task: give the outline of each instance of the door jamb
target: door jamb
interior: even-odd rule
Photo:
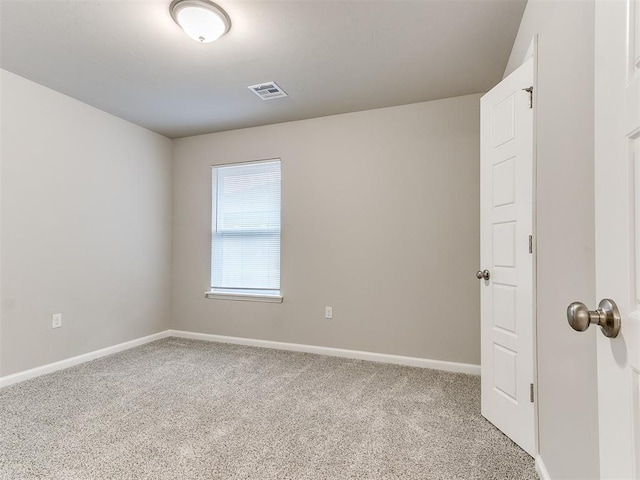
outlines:
[[[532,233],[533,237],[532,260],[532,311],[533,371],[534,393],[534,439],[536,466],[538,466],[540,456],[539,433],[539,394],[538,371],[538,340],[537,297],[537,253],[538,249],[537,220],[537,201],[538,197],[537,178],[537,165],[538,139],[537,135],[538,127],[538,100],[539,96],[538,85],[538,61],[539,49],[538,36],[537,34],[532,38],[529,50],[534,59],[533,71],[533,118],[532,123],[533,127],[532,150]]]

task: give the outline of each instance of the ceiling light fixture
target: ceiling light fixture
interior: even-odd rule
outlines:
[[[230,19],[226,12],[213,2],[206,0],[173,0],[169,7],[170,13],[173,19],[189,37],[196,41],[203,43],[209,43],[218,39],[229,31],[231,24]]]

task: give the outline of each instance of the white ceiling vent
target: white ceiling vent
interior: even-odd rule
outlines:
[[[268,82],[247,87],[259,97],[264,100],[268,100],[287,96],[286,92],[274,82]]]

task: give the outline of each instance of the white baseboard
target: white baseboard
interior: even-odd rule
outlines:
[[[164,338],[174,337],[250,346],[300,352],[394,364],[476,375],[480,375],[480,365],[469,364],[377,353],[318,346],[263,340],[216,335],[173,330],[166,330],[161,332],[70,358],[6,376],[0,378],[0,388],[7,386],[70,367]]]
[[[181,338],[259,347],[316,354],[394,364],[476,375],[480,375],[480,365],[469,364],[395,355],[317,346],[235,337],[190,332],[175,330],[168,330],[168,336]]]
[[[49,373],[64,369],[102,357],[158,340],[169,336],[169,329],[161,332],[112,346],[45,365],[3,377],[0,377],[0,388],[7,386],[40,376]]]
[[[551,480],[551,478],[542,459],[540,455],[537,455],[535,459],[535,468],[541,480]]]

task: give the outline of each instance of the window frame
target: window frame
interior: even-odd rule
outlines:
[[[259,293],[254,289],[250,291],[244,292],[231,289],[209,287],[205,294],[205,298],[212,299],[240,301],[262,302],[269,303],[282,303],[284,299],[282,292],[282,189],[280,192],[280,224],[279,233],[280,237],[279,256],[280,260],[279,271],[279,279],[280,287],[278,294],[270,293]],[[211,165],[210,186],[210,193],[209,197],[211,202],[210,221],[210,226],[209,230],[210,234],[209,265],[209,278],[213,277],[213,259],[214,213],[217,218],[217,211],[214,212],[214,190],[217,196],[217,186],[213,184],[213,172],[215,168],[248,165],[252,165],[273,162],[279,162],[280,168],[280,190],[282,187],[282,159],[278,157],[266,159],[215,164]],[[252,234],[262,234],[266,232],[260,231]]]

